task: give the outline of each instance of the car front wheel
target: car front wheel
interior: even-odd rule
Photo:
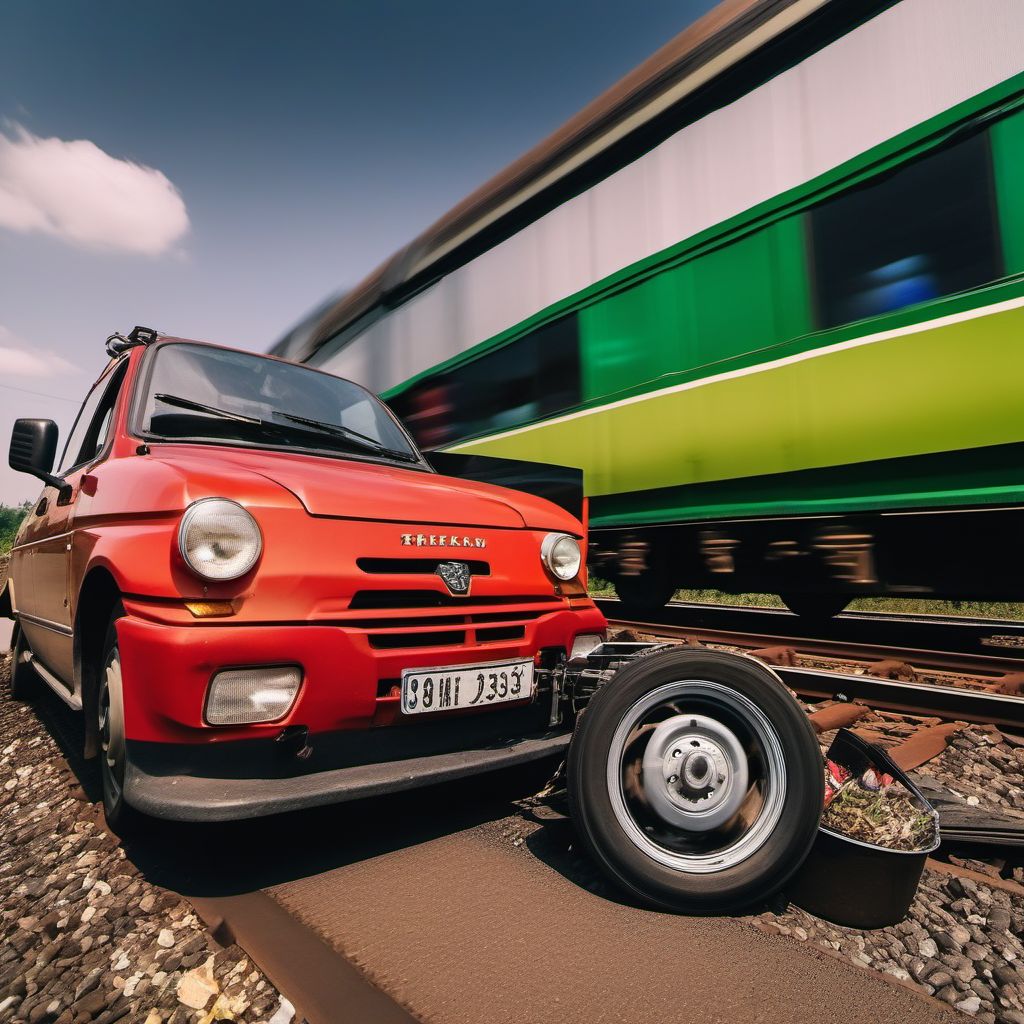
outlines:
[[[122,835],[136,823],[137,815],[124,800],[124,787],[126,755],[122,669],[115,622],[120,615],[114,614],[108,626],[100,668],[96,708],[96,725],[100,751],[100,768],[105,816],[109,827]]]
[[[583,841],[603,869],[637,899],[660,908],[686,912],[729,911],[763,899],[781,887],[802,862],[816,837],[823,801],[822,753],[804,711],[771,671],[751,658],[715,651],[680,649],[639,658],[601,687],[581,716],[568,753],[567,782],[573,818]]]

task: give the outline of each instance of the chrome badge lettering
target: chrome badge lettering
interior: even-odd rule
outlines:
[[[419,534],[403,533],[401,537],[401,546],[431,547],[454,547],[483,549],[487,546],[485,538],[460,535]]]

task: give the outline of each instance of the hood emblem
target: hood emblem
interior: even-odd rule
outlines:
[[[454,561],[440,562],[436,569],[436,573],[445,583],[451,594],[456,595],[463,595],[468,593],[471,579],[471,572],[470,567],[467,563]]]

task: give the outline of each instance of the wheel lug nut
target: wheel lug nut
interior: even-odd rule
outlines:
[[[674,749],[671,756],[673,759],[677,759],[681,757],[682,751],[679,749]]]
[[[675,784],[678,780],[678,775],[673,774],[668,777],[668,784]]]

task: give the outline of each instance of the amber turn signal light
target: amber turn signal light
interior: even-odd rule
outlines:
[[[228,616],[234,614],[235,610],[233,601],[186,601],[185,606],[195,618]]]

